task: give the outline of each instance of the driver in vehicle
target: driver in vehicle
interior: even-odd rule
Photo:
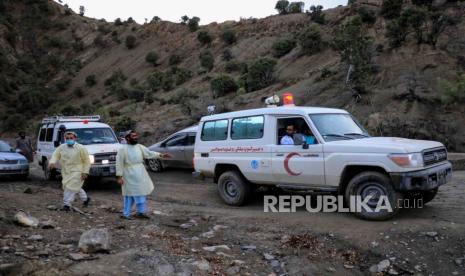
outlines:
[[[285,135],[281,138],[280,143],[282,145],[294,145],[294,138],[293,138],[295,133],[296,133],[294,124],[293,126],[292,124],[288,125],[287,124],[286,131],[286,135]]]

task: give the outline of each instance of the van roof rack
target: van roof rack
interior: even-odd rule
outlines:
[[[55,116],[47,117],[42,120],[42,124],[48,123],[65,122],[80,122],[86,120],[88,121],[99,122],[101,119],[100,115],[91,115],[89,116]]]

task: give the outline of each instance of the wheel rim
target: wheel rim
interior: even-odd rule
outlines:
[[[376,207],[378,203],[381,196],[388,196],[388,194],[385,188],[382,184],[374,182],[370,182],[361,186],[358,190],[357,194],[360,195],[362,202],[366,197],[371,195],[371,199],[367,202],[367,205],[372,208]]]
[[[225,193],[230,197],[236,197],[238,193],[238,189],[237,184],[232,181],[227,181],[225,184]]]
[[[149,166],[152,171],[156,171],[156,172],[160,171],[161,167],[161,165],[159,161],[157,160],[152,159],[150,160],[149,161]]]

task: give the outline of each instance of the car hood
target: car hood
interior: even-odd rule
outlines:
[[[359,148],[376,149],[381,152],[400,153],[409,153],[420,152],[427,149],[435,148],[440,147],[445,147],[442,143],[434,141],[409,139],[394,137],[371,137],[367,138],[350,140],[344,140],[328,142],[326,145],[330,146],[331,145],[339,145],[345,147],[349,147],[353,146]]]
[[[0,160],[26,160],[26,158],[22,155],[18,153],[14,152],[0,152]]]
[[[118,150],[122,145],[118,143],[114,143],[116,144],[99,144],[83,145],[87,150],[89,153],[90,154],[109,153],[116,153]]]

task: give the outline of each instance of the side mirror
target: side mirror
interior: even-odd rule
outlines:
[[[54,147],[59,147],[60,146],[60,142],[58,141],[54,141]]]
[[[309,144],[308,146],[307,142],[305,142],[302,144],[302,148],[305,149],[309,149]]]

